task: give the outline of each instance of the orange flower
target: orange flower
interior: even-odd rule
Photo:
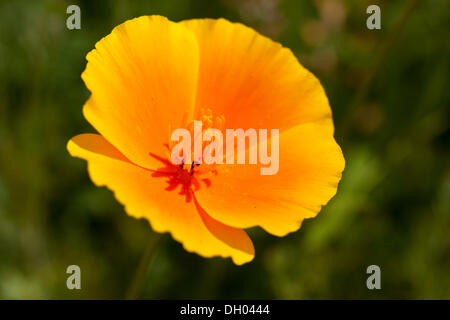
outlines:
[[[137,218],[147,218],[155,232],[170,232],[175,240],[181,242],[186,250],[208,257],[216,256],[231,257],[237,265],[253,260],[254,247],[244,228],[259,226],[273,235],[282,236],[299,229],[303,219],[314,217],[336,192],[344,165],[343,155],[333,136],[333,126],[330,107],[323,89],[318,80],[300,64],[290,50],[243,25],[225,20],[200,19],[174,23],[161,16],[143,16],[123,23],[96,44],[96,48],[87,55],[88,64],[81,77],[92,94],[83,109],[84,116],[100,134],[81,134],[71,139],[67,146],[71,155],[87,160],[90,177],[97,186],[106,186],[111,189],[128,214]],[[174,165],[170,158],[170,144],[168,132],[181,126],[189,127],[193,120],[203,119],[212,126],[226,122],[227,128],[279,128],[279,172],[274,175],[261,175],[258,165],[224,164],[211,167]]]

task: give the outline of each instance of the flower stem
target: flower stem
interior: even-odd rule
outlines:
[[[126,293],[125,298],[127,300],[134,300],[138,298],[143,286],[147,272],[153,261],[154,260],[158,245],[162,238],[162,234],[154,234],[151,240],[147,246],[144,253],[141,258],[140,262],[137,268],[133,279]]]

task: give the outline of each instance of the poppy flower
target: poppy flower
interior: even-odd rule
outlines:
[[[303,219],[315,217],[322,207],[335,195],[344,165],[343,155],[333,136],[334,130],[329,103],[320,82],[300,64],[291,51],[248,27],[222,19],[202,19],[174,22],[160,16],[144,16],[127,21],[118,26],[107,36],[100,40],[87,56],[87,66],[81,77],[92,94],[82,109],[84,116],[99,134],[81,134],[68,141],[67,148],[71,155],[87,160],[89,176],[95,185],[109,188],[128,214],[136,218],[146,218],[157,233],[168,232],[188,250],[204,257],[220,256],[229,257],[238,265],[251,261],[254,256],[254,245],[244,229],[259,226],[272,235],[283,236],[299,229]],[[220,126],[230,128],[279,128],[279,171],[273,175],[261,175],[258,165],[226,164],[208,166],[192,164],[176,165],[170,159],[170,131],[176,128],[190,126],[194,120],[203,120],[211,127]]]

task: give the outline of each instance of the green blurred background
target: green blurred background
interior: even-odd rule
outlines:
[[[0,298],[61,299],[123,298],[133,278],[142,255],[154,235],[146,221],[129,218],[108,189],[95,187],[89,179],[84,161],[70,157],[65,148],[67,140],[78,133],[94,131],[82,116],[81,109],[90,94],[79,77],[86,64],[85,56],[98,40],[124,21],[140,15],[161,14],[175,21],[192,18],[221,17],[246,24],[292,49],[302,63],[322,81],[333,109],[337,139],[342,147],[347,163],[337,195],[315,219],[305,221],[300,230],[283,238],[272,237],[258,229],[250,230],[256,249],[256,260],[239,268],[228,259],[205,259],[187,252],[167,235],[163,237],[142,285],[141,298],[202,298],[309,299],[362,298],[369,299],[450,298],[450,226],[449,33],[450,2],[446,0],[401,1],[349,0],[174,1],[18,1],[0,1]],[[72,264],[81,266],[81,290],[67,290],[66,285],[66,267]],[[368,30],[366,9],[371,3],[381,6],[382,30]],[[381,267],[381,290],[368,290],[366,268],[373,263]],[[72,3],[81,7],[81,30],[68,30],[66,9]]]

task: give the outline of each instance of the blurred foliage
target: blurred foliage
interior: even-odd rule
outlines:
[[[192,18],[221,17],[247,24],[287,46],[323,83],[333,109],[337,138],[343,149],[347,164],[337,195],[315,219],[305,221],[300,231],[278,239],[257,229],[250,230],[257,251],[254,261],[241,267],[234,266],[229,259],[204,259],[187,251],[165,234],[144,284],[142,298],[264,298],[268,299],[371,298],[450,298],[450,172],[449,89],[449,24],[450,2],[446,0],[422,0],[406,17],[404,26],[397,25],[410,1],[342,0],[178,1],[33,1],[0,1],[0,298],[63,299],[96,298],[122,298],[133,277],[143,251],[154,235],[146,221],[129,218],[108,189],[95,187],[88,178],[85,162],[70,157],[64,148],[68,139],[80,132],[94,132],[82,116],[81,109],[89,94],[79,76],[85,66],[85,56],[99,39],[109,33],[113,27],[133,17],[148,14],[160,14],[176,21]],[[65,270],[70,263],[80,265],[82,272],[82,290],[67,290]],[[382,290],[369,291],[366,287],[366,267],[372,264],[380,265],[382,274]],[[382,30],[366,29],[366,7],[371,4],[381,5]],[[72,3],[81,7],[82,30],[67,30],[66,9]],[[360,89],[372,73],[367,92]],[[383,49],[390,40],[392,45],[383,53]],[[363,93],[357,102],[358,91]]]

